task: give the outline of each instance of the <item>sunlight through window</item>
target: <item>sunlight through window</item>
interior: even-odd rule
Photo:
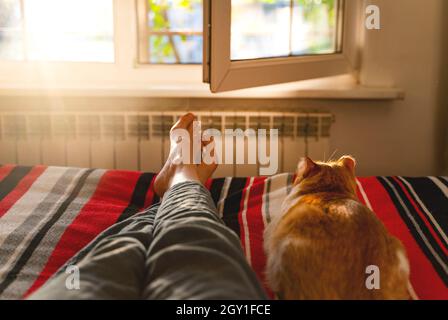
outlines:
[[[113,0],[0,0],[0,59],[53,61],[114,62],[114,35]]]

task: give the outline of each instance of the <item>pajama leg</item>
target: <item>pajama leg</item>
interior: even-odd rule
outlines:
[[[175,185],[165,194],[161,205],[156,215],[154,225],[154,239],[148,253],[146,287],[143,293],[145,299],[265,299],[266,296],[255,275],[249,266],[243,253],[240,242],[236,234],[226,227],[218,216],[215,206],[208,191],[200,184],[196,182],[184,182]]]
[[[102,233],[58,271],[56,275],[52,278],[41,288],[28,298],[32,299],[140,299],[145,276],[145,267],[146,255],[152,239],[154,217],[158,206],[153,206],[145,212],[136,215],[112,226]],[[79,289],[68,290],[66,282],[72,274],[65,274],[68,266],[75,266],[79,269],[80,283]]]

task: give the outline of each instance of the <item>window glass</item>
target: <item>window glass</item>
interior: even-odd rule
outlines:
[[[202,63],[202,31],[203,25],[202,0],[148,0],[148,30],[141,30],[141,32],[147,32],[148,46],[148,59],[150,63],[187,64]]]
[[[113,0],[24,0],[20,1],[10,0],[0,0],[0,59],[17,59],[53,61],[77,61],[114,62],[114,38]]]
[[[337,0],[232,0],[231,35],[231,60],[240,60],[277,57],[296,55],[323,54],[334,53],[336,49],[337,25]]]

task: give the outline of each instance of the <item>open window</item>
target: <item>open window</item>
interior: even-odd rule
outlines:
[[[356,68],[356,47],[359,0],[204,0],[204,42],[203,81],[210,84],[211,92],[217,92],[324,77],[353,72]]]
[[[362,25],[359,20],[362,13],[360,0],[125,0],[0,0],[0,66],[3,74],[8,76],[0,79],[0,85],[17,90],[28,89],[61,92],[85,92],[103,95],[107,93],[164,96],[191,96],[210,97],[207,87],[201,83],[201,70],[213,93],[349,73],[357,69],[357,33]],[[260,97],[256,91],[237,93],[246,97],[251,94]]]

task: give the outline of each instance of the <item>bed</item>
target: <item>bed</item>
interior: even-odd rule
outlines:
[[[43,285],[61,266],[105,229],[117,222],[136,214],[160,200],[153,192],[154,173],[128,171],[37,166],[32,167],[5,165],[0,167],[0,299],[19,299],[25,297]],[[390,232],[401,240],[407,249],[411,265],[411,282],[417,297],[421,299],[448,299],[448,177],[436,177],[407,178],[403,177],[367,177],[357,179],[359,199],[378,215]],[[263,251],[263,230],[276,212],[289,189],[293,178],[293,174],[282,174],[271,177],[227,178],[209,180],[206,186],[210,191],[219,213],[227,225],[238,234],[247,259],[268,292],[272,294],[265,281],[264,272],[266,258]]]

